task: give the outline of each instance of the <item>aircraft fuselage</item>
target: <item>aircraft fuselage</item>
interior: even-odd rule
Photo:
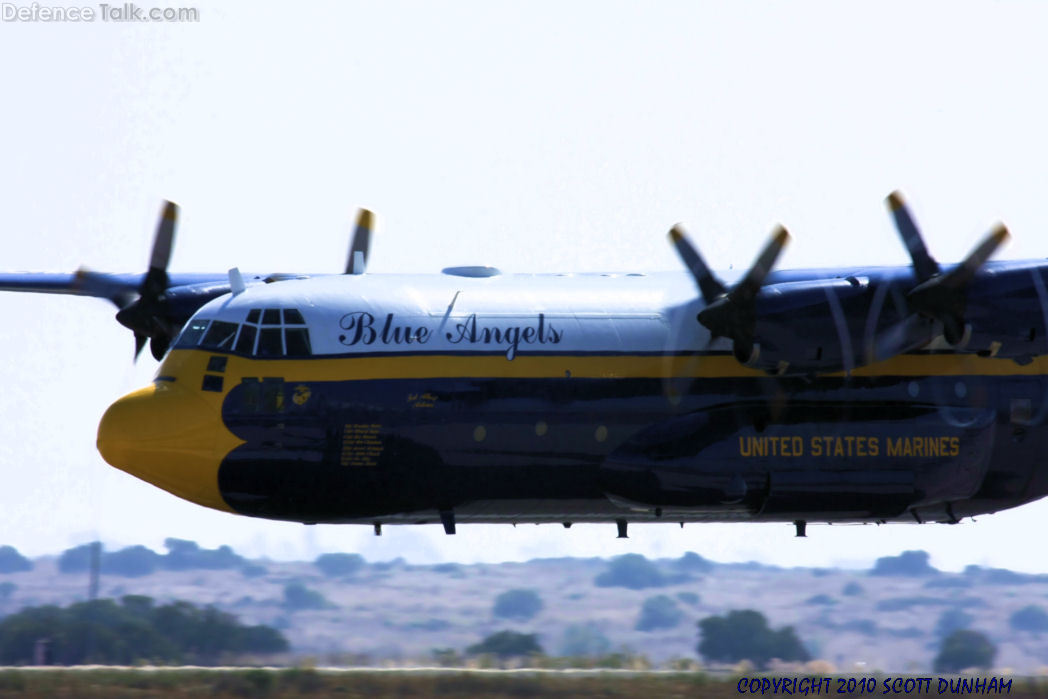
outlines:
[[[198,504],[247,515],[304,522],[432,523],[449,511],[460,522],[710,521],[948,522],[1021,504],[1048,494],[1045,471],[1048,353],[1044,347],[1044,263],[989,263],[968,292],[968,314],[975,329],[970,352],[944,346],[931,324],[897,330],[909,315],[896,299],[914,283],[909,267],[773,273],[758,303],[758,340],[764,357],[795,357],[772,371],[739,364],[725,340],[714,340],[694,318],[704,307],[688,274],[608,275],[399,276],[367,274],[280,281],[216,299],[198,310],[161,364],[153,385],[114,403],[99,426],[99,448],[109,463]],[[914,348],[878,362],[862,358],[892,328]],[[1014,310],[1022,328],[995,331],[1002,297]]]

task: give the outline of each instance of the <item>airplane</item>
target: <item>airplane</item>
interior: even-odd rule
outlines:
[[[988,261],[1009,234],[1001,223],[959,264],[942,266],[930,255],[902,195],[893,191],[886,203],[912,262],[910,266],[773,270],[789,235],[780,225],[748,271],[726,282],[712,272],[679,223],[668,234],[685,267],[677,272],[594,274],[506,274],[487,266],[449,267],[430,275],[372,274],[366,268],[375,216],[361,209],[343,274],[168,274],[179,207],[165,203],[146,274],[0,274],[0,290],[72,294],[110,299],[118,308],[116,319],[134,332],[136,359],[147,343],[160,363],[152,384],[119,399],[103,414],[96,446],[107,463],[193,503],[240,515],[306,523],[397,524],[439,523],[452,535],[458,523],[614,523],[621,538],[635,522],[783,522],[804,537],[807,523],[953,522],[1031,502],[1047,494],[1048,400],[1048,261]]]

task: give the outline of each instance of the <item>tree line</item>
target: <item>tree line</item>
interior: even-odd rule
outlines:
[[[149,596],[129,595],[117,600],[105,599],[76,603],[64,608],[53,606],[29,607],[0,620],[0,664],[13,665],[37,663],[68,665],[91,663],[127,665],[142,662],[165,664],[189,664],[214,665],[231,656],[275,654],[289,651],[288,641],[278,630],[262,625],[253,626],[241,624],[234,616],[211,607],[199,607],[183,600],[159,605]]]

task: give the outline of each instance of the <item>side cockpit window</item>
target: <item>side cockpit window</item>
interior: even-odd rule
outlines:
[[[207,329],[210,321],[203,319],[194,319],[189,322],[173,344],[174,348],[195,347],[197,345]]]
[[[197,347],[213,351],[226,351],[248,356],[268,357],[304,357],[312,354],[308,328],[300,311],[296,309],[249,309],[244,323],[240,324],[221,320],[193,319],[185,327],[173,346],[177,348],[188,348]]]
[[[233,342],[236,336],[239,326],[235,323],[216,320],[212,322],[199,345],[203,348],[215,350],[232,350],[233,346]]]

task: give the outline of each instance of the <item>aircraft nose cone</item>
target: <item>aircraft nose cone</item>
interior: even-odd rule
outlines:
[[[119,399],[108,408],[99,424],[97,446],[105,461],[113,466],[186,499],[211,507],[228,510],[218,491],[217,478],[218,468],[225,454],[217,451],[217,438],[222,426],[220,413],[192,392],[158,381],[152,386],[135,391]]]

